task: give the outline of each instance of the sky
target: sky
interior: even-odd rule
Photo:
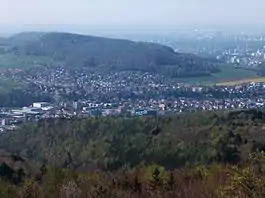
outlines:
[[[125,27],[133,29],[137,27],[138,29],[145,28],[153,28],[157,30],[164,28],[169,29],[186,26],[190,27],[223,26],[264,26],[265,11],[264,13],[265,4],[265,0],[0,0],[0,27],[23,29],[46,28],[77,28],[86,27],[110,30]]]

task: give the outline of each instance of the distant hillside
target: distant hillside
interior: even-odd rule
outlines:
[[[41,32],[21,32],[23,33],[19,33],[12,36],[6,39],[5,38],[5,43],[8,45],[13,45],[15,46],[25,44],[29,42],[36,41],[42,37],[42,36],[46,34],[47,33]],[[1,42],[1,38],[0,40]]]
[[[5,44],[5,39],[0,37],[0,54],[6,53],[5,52],[5,46],[4,48]]]
[[[5,38],[0,37],[0,45],[4,43],[5,39]]]
[[[219,71],[214,61],[200,58],[190,54],[185,54],[175,53],[173,49],[168,47],[156,44],[139,42],[134,42],[126,40],[104,38],[66,33],[49,33],[45,34],[32,34],[35,36],[24,34],[20,34],[14,37],[10,40],[25,41],[21,46],[21,42],[10,50],[10,54],[14,52],[28,56],[30,55],[53,58],[56,61],[63,61],[66,67],[84,67],[96,69],[117,71],[124,70],[138,70],[157,73],[172,77],[202,76],[206,76]]]

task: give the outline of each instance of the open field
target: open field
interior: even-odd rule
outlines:
[[[232,82],[236,82],[241,81],[247,79],[258,79],[255,71],[242,69],[233,67],[233,66],[222,65],[220,68],[221,71],[210,76],[206,77],[196,77],[186,78],[176,79],[176,81],[181,82],[192,84],[201,85],[209,85],[218,84],[222,85],[222,83]]]
[[[22,83],[18,84],[19,83],[12,81],[14,80],[8,79],[0,79],[0,93],[8,92],[8,91],[16,89],[24,89],[27,85]]]
[[[44,57],[25,56],[21,56],[12,54],[4,54],[0,55],[0,68],[29,68],[36,67],[42,65],[46,63],[51,63],[52,61],[51,59]]]
[[[229,81],[217,83],[216,85],[223,86],[232,86],[241,84],[255,82],[253,83],[261,82],[265,82],[265,77],[258,77],[254,78],[248,78],[239,80]]]

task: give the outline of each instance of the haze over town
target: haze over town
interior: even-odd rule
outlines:
[[[67,31],[92,34],[111,33],[115,34],[121,31],[125,33],[164,33],[173,32],[179,30],[199,28],[211,28],[229,30],[254,30],[258,31],[262,25],[265,14],[262,9],[265,7],[265,2],[261,0],[254,0],[250,1],[246,0],[235,0],[231,1],[227,0],[220,1],[214,0],[187,0],[183,1],[169,0],[162,1],[158,0],[93,0],[89,1],[83,0],[69,0],[71,1],[58,0],[54,1],[50,0],[26,0],[22,1],[12,0],[0,0],[1,5],[0,10],[0,29],[3,34],[25,31],[39,30],[44,31]]]

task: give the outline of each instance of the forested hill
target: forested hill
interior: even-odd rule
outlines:
[[[200,198],[222,198],[226,197],[263,198],[265,194],[265,153],[264,124],[265,112],[257,110],[244,110],[240,111],[212,112],[199,112],[159,118],[157,123],[156,118],[149,117],[133,118],[100,118],[78,119],[51,119],[25,125],[15,132],[0,135],[0,148],[8,151],[13,154],[0,153],[0,197],[6,198],[29,197],[40,198],[49,197],[74,197],[79,198],[88,197],[103,198],[107,197],[124,198],[155,198],[174,197],[189,198],[193,197]],[[39,162],[40,167],[36,163],[33,168],[26,158]]]
[[[11,41],[18,40],[20,45],[14,46],[14,42],[12,42],[12,47],[9,51],[9,53],[18,53],[27,56],[32,55],[44,57],[44,56],[52,58],[56,61],[61,61],[65,66],[72,67],[85,67],[103,70],[110,70],[114,71],[127,70],[137,70],[157,73],[173,77],[200,76],[209,75],[214,72],[218,72],[218,68],[214,62],[188,54],[175,53],[173,49],[162,45],[140,42],[134,42],[127,40],[105,38],[65,33],[51,33],[43,34],[37,33],[35,37],[32,32],[29,36],[25,33],[17,36]],[[21,46],[21,37],[24,42],[26,40]]]
[[[26,44],[26,43],[39,40],[42,36],[46,34],[45,32],[24,32],[20,33],[13,35],[10,37],[5,39],[5,43],[8,45],[14,46]]]
[[[5,39],[5,38],[0,37],[0,44],[4,43]]]
[[[15,153],[40,163],[46,162],[59,164],[61,166],[71,167],[75,169],[101,169],[115,170],[125,167],[135,167],[142,164],[158,164],[168,168],[179,168],[187,165],[208,164],[215,162],[236,164],[245,159],[249,154],[257,149],[265,150],[265,145],[263,125],[265,116],[265,112],[253,110],[247,111],[223,112],[206,112],[187,114],[171,117],[161,117],[157,123],[155,118],[134,118],[130,119],[118,118],[107,118],[67,120],[50,120],[42,121],[35,125],[29,124],[22,127],[19,131],[1,136],[0,141],[0,148],[7,150],[9,152]]]

